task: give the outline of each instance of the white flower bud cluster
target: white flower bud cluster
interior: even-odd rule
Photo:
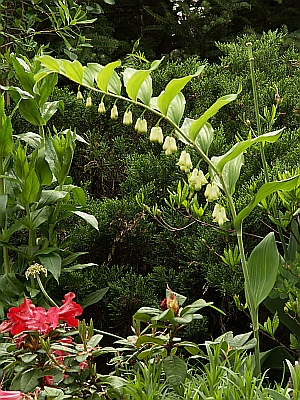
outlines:
[[[217,203],[214,208],[212,215],[214,223],[215,222],[216,222],[221,226],[225,223],[223,222],[229,221],[227,217],[226,218],[226,213],[225,208]]]
[[[123,120],[123,124],[129,126],[127,125],[131,125],[133,121],[132,117],[132,113],[129,109],[129,111],[127,111],[124,113]]]
[[[184,150],[185,151],[182,151],[178,162],[177,165],[179,165],[180,169],[185,172],[187,173],[191,172],[190,171],[193,167],[190,154],[188,153]]]
[[[207,179],[206,179],[202,170],[198,170],[197,168],[194,168],[193,171],[188,180],[190,185],[197,191],[201,190],[202,186],[208,183]]]
[[[167,136],[165,139],[163,146],[163,150],[164,150],[166,155],[168,156],[177,151],[177,147],[175,138],[170,136]]]
[[[118,118],[118,111],[117,106],[115,103],[111,110],[111,119],[113,120],[117,120]]]
[[[159,144],[163,144],[164,136],[163,138],[162,128],[157,126],[153,127],[152,126],[150,133],[150,141],[153,142],[158,142]]]
[[[141,133],[147,133],[147,120],[143,118],[138,118],[135,125],[135,128],[134,128],[136,132]]]

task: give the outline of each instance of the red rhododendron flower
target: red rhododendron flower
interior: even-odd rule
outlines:
[[[23,399],[23,395],[22,392],[18,391],[2,391],[0,388],[0,399],[3,400],[21,400]]]
[[[78,325],[78,320],[74,317],[81,315],[83,311],[82,307],[78,304],[72,300],[75,296],[75,294],[71,292],[70,292],[64,295],[65,300],[61,300],[64,304],[60,307],[59,308],[59,320],[66,322],[70,327],[77,327]]]
[[[48,311],[41,307],[36,307],[31,300],[25,298],[20,307],[11,307],[7,315],[9,321],[3,321],[0,325],[0,333],[9,332],[13,335],[19,334],[24,331],[38,331],[41,333],[48,333],[59,325],[59,320],[66,322],[69,327],[78,327],[78,320],[74,317],[81,315],[83,311],[82,307],[71,299],[75,298],[75,294],[71,292],[63,296],[66,298],[61,302],[65,303],[60,307],[51,307]]]
[[[51,329],[55,329],[58,324],[58,312],[57,308],[47,312],[43,307],[37,307],[33,304],[31,300],[25,298],[22,304],[18,307],[11,307],[7,315],[12,323],[12,327],[10,331],[12,335],[14,335],[26,331],[30,330],[35,331],[39,331],[42,333],[48,333]]]

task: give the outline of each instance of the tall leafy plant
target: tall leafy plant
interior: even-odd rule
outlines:
[[[57,81],[57,74],[47,75],[37,83],[34,76],[40,69],[40,63],[36,60],[29,62],[26,58],[12,57],[12,62],[21,86],[1,86],[1,89],[8,92],[17,105],[10,116],[6,115],[4,95],[0,95],[0,240],[1,248],[0,309],[2,316],[5,308],[28,292],[33,297],[37,295],[38,289],[33,279],[25,285],[16,278],[16,274],[23,275],[24,270],[36,262],[41,263],[58,282],[62,269],[75,261],[81,253],[67,256],[58,239],[59,225],[71,215],[77,215],[95,228],[98,228],[97,220],[91,215],[85,212],[86,200],[83,189],[73,184],[69,173],[77,140],[85,141],[70,129],[60,132],[44,132],[48,122],[58,109],[63,110],[63,104],[59,101],[47,101]],[[14,133],[11,121],[17,109],[25,120],[32,124],[38,132]],[[16,244],[16,234],[22,233],[23,241]]]
[[[279,139],[283,129],[266,133],[254,138],[238,142],[223,155],[210,157],[208,153],[214,137],[212,127],[208,121],[223,107],[237,98],[239,92],[221,97],[196,120],[186,118],[182,121],[185,105],[185,100],[182,90],[189,81],[203,73],[204,67],[200,68],[195,74],[171,80],[158,97],[153,97],[151,71],[159,67],[160,61],[154,61],[149,69],[143,70],[125,69],[123,73],[123,83],[128,96],[121,96],[122,80],[116,69],[120,66],[120,62],[114,62],[104,66],[94,63],[83,66],[77,61],[59,60],[49,56],[43,56],[39,58],[45,69],[36,74],[35,78],[37,82],[49,75],[58,73],[85,87],[90,91],[94,90],[103,94],[102,100],[99,106],[99,112],[105,112],[104,97],[109,96],[115,99],[115,103],[111,111],[112,120],[118,118],[117,101],[122,100],[128,102],[128,107],[124,115],[124,123],[128,124],[132,123],[131,106],[136,105],[157,115],[158,119],[156,126],[151,128],[150,141],[162,144],[167,155],[176,152],[177,148],[176,139],[184,143],[185,148],[182,152],[178,162],[180,169],[186,172],[189,183],[184,185],[185,198],[184,207],[192,212],[195,219],[199,219],[205,210],[198,203],[197,192],[206,185],[205,195],[208,203],[218,201],[214,208],[213,215],[214,220],[222,226],[228,219],[225,212],[225,206],[230,213],[235,230],[240,254],[245,283],[245,293],[252,320],[254,335],[256,339],[255,360],[257,374],[260,369],[258,321],[258,309],[260,304],[268,295],[274,284],[279,266],[280,260],[273,233],[271,233],[255,248],[247,261],[244,249],[242,224],[244,220],[262,200],[274,193],[280,191],[284,192],[292,189],[299,184],[299,175],[278,181],[264,183],[248,205],[238,213],[235,206],[233,196],[243,162],[243,153],[253,145],[268,142],[272,143]],[[159,125],[162,119],[168,122],[173,129],[174,134],[164,139],[162,129]],[[142,113],[135,126],[136,130],[142,132],[148,131]],[[197,165],[201,159],[208,165],[208,172],[206,178],[198,168],[193,169],[193,165]],[[139,203],[157,218],[161,218],[161,211],[154,207],[152,211],[143,205],[142,198]],[[199,158],[193,164],[189,151],[190,147],[197,151]]]

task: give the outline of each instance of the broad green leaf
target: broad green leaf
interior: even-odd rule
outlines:
[[[40,197],[40,198],[37,205],[37,209],[44,207],[44,206],[56,203],[59,199],[62,199],[66,197],[68,193],[69,192],[64,191],[52,190],[42,190]]]
[[[115,68],[119,67],[121,65],[121,61],[116,61],[108,64],[99,71],[97,78],[97,84],[100,89],[101,90],[106,93],[108,92],[108,86],[114,72],[115,72]]]
[[[166,310],[151,318],[151,321],[166,321],[172,318],[174,318],[174,314],[173,310],[169,309]]]
[[[177,125],[179,125],[183,115],[186,103],[184,95],[180,92],[173,98],[173,99],[170,104],[168,109],[167,116]]]
[[[170,318],[170,322],[173,324],[189,324],[193,319],[193,315],[191,314],[187,314],[183,317],[178,317]]]
[[[178,344],[178,346],[184,347],[186,351],[193,355],[197,355],[199,352],[199,346],[192,342],[183,341]]]
[[[93,304],[97,303],[102,299],[109,289],[109,287],[105,287],[107,288],[104,288],[97,290],[84,298],[83,302],[81,304],[82,308],[85,308]],[[65,269],[64,270],[65,272]]]
[[[221,173],[226,187],[231,195],[235,192],[235,186],[239,178],[242,165],[244,164],[244,157],[242,152],[236,157],[227,162],[223,168]],[[220,181],[219,176],[209,167],[209,172],[212,178],[218,186],[222,189],[222,185]],[[211,161],[214,165],[218,165],[219,161],[222,157],[212,157]]]
[[[240,155],[241,153],[245,152],[245,150],[254,144],[257,143],[262,142],[260,143],[268,142],[272,143],[277,141],[281,135],[282,132],[284,128],[282,128],[282,129],[264,134],[258,137],[244,141],[236,143],[229,151],[222,156],[220,158],[216,166],[218,172],[221,172],[225,164],[229,161]]]
[[[190,126],[192,125],[195,120],[190,118],[185,118],[181,127],[180,126],[181,131],[183,131],[188,138],[189,136],[189,134],[188,134]],[[183,143],[188,145],[191,143],[185,139],[180,133],[180,132],[176,130],[176,132],[175,132],[179,140],[183,142]]]
[[[184,77],[171,80],[167,85],[164,91],[159,95],[157,103],[159,108],[159,109],[163,115],[167,115],[168,109],[170,105],[170,104],[174,98],[185,86],[192,78],[197,76],[202,73],[203,70],[205,66],[201,66],[197,71],[195,74],[186,76]]]
[[[72,252],[71,254],[66,257],[62,260],[62,267],[64,267],[72,263],[76,260],[82,255],[88,254],[88,252],[75,252],[77,253]]]
[[[82,81],[82,85],[87,87],[92,88],[94,85],[94,80],[96,79],[97,75],[97,73],[95,77],[94,72],[94,71],[87,66],[84,66],[83,69],[84,69],[84,73]],[[99,67],[101,66],[98,63]],[[98,71],[99,73],[99,70]]]
[[[195,144],[207,155],[212,142],[214,137],[214,131],[210,123],[206,122],[202,127],[197,135],[195,140]]]
[[[94,228],[97,230],[99,230],[98,226],[98,222],[96,218],[92,215],[81,211],[72,211],[73,214],[75,214],[83,219]]]
[[[47,122],[49,121],[52,116],[56,113],[59,108],[59,107],[62,102],[61,99],[60,101],[46,102],[40,109],[42,118]]]
[[[97,334],[93,335],[91,339],[90,338],[87,344],[87,345],[92,347],[96,347],[102,339],[103,337],[103,335],[101,334]]]
[[[47,255],[39,255],[39,259],[41,264],[51,273],[57,282],[58,283],[59,283],[59,279],[61,272],[61,257],[56,253],[51,253]]]
[[[15,102],[16,103],[18,103],[20,99],[33,99],[34,97],[34,96],[30,94],[30,93],[19,88],[20,87],[6,86],[0,85],[0,89],[4,90],[2,91],[7,91],[11,97]]]
[[[93,267],[98,265],[94,263],[88,263],[86,264],[77,264],[73,265],[70,267],[64,268],[64,272],[69,272],[78,270],[82,270],[83,269]]]
[[[163,346],[167,342],[167,338],[163,336],[159,337],[150,336],[144,335],[140,335],[142,336],[139,336],[136,342],[136,347],[138,348],[142,345],[146,343],[147,344],[155,344]]]
[[[62,72],[60,70],[60,62],[54,58],[48,55],[44,55],[40,57],[39,56],[38,61],[39,61],[51,71],[53,71],[58,73]]]
[[[247,268],[250,284],[250,289],[254,303],[253,306],[257,309],[260,304],[270,293],[275,283],[280,263],[280,257],[277,248],[274,233],[270,232],[253,250],[251,253],[247,263]],[[248,294],[246,289],[246,295]]]
[[[26,205],[33,203],[39,191],[40,187],[39,179],[38,178],[33,168],[29,173],[25,180],[25,181],[22,186],[22,194],[21,192],[20,200],[21,204]]]
[[[138,92],[139,92],[142,85],[150,75],[151,71],[157,69],[162,60],[155,60],[151,65],[150,70],[135,70],[131,68],[125,69],[124,74],[124,84],[126,88],[126,91],[128,95],[132,100],[136,101],[138,96]],[[145,85],[143,89],[143,94],[142,98],[146,96],[149,101],[145,104],[149,104],[152,93],[152,80],[150,86],[150,80],[148,80]]]
[[[193,314],[205,307],[211,306],[213,304],[212,302],[208,302],[208,304],[205,300],[201,299],[198,299],[198,300],[189,305],[185,306],[182,310],[181,309],[180,316],[184,316],[187,314]]]
[[[45,104],[52,92],[58,81],[58,74],[56,73],[50,73],[52,74],[48,74],[42,78],[39,82],[37,82],[33,88],[33,90],[36,96],[35,97],[39,105],[39,107],[41,107]]]
[[[38,147],[40,145],[41,141],[41,136],[38,134],[34,132],[25,132],[27,133],[19,134],[14,134],[13,136],[21,140],[22,140],[30,146],[34,148]]]
[[[300,184],[300,175],[296,175],[296,176],[285,180],[272,182],[263,184],[259,189],[255,196],[248,205],[242,210],[240,212],[234,220],[234,225],[236,228],[239,227],[242,222],[260,202],[265,198],[271,194],[278,191],[288,191],[292,190]]]
[[[33,94],[33,88],[35,84],[34,76],[33,72],[30,71],[30,67],[28,66],[24,60],[18,57],[11,57],[11,60],[13,64],[14,70],[16,73],[18,77],[20,83],[23,89],[31,94]]]
[[[49,220],[50,217],[53,211],[48,207],[43,207],[43,208],[36,210],[29,214],[31,215],[32,229],[37,229],[40,225]]]
[[[201,129],[208,120],[216,114],[219,110],[221,108],[231,102],[235,100],[240,92],[240,88],[237,94],[230,94],[222,97],[217,100],[212,106],[203,113],[203,115],[196,120],[194,122],[190,127],[189,132],[189,137],[193,142],[196,138]]]
[[[21,114],[27,121],[36,126],[41,126],[46,124],[45,120],[42,116],[38,107],[37,103],[35,99],[24,99],[20,101],[19,106],[19,110]]]
[[[80,62],[76,60],[72,62],[67,60],[62,60],[62,66],[64,70],[66,76],[71,80],[78,83],[78,84],[82,84],[83,77],[84,75],[84,71],[83,67]],[[46,66],[49,68],[48,64]]]
[[[162,364],[163,362],[163,367],[166,377],[168,383],[174,387],[178,386],[184,383],[187,377],[187,366],[185,362],[180,358],[174,355],[171,355],[163,359]]]
[[[80,206],[85,207],[87,206],[86,198],[84,190],[81,187],[75,186],[74,187],[72,190],[72,193],[76,200],[80,205]]]
[[[150,321],[152,317],[161,313],[161,311],[155,308],[149,307],[141,307],[133,316],[134,319],[142,321]]]
[[[39,384],[41,373],[40,369],[34,368],[31,369],[26,371],[22,373],[20,381],[20,390],[24,393],[26,393],[34,391]]]
[[[13,147],[12,130],[11,118],[4,116],[2,118],[2,122],[0,130],[0,157],[2,158],[6,156],[11,153]]]

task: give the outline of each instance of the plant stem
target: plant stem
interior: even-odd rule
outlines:
[[[44,287],[38,274],[36,275],[37,281],[41,290],[44,295],[49,301],[51,303],[55,306],[58,307],[58,306],[55,302],[48,294]]]
[[[260,137],[262,133],[261,124],[261,120],[259,112],[259,107],[258,96],[256,88],[255,72],[254,63],[254,59],[252,49],[252,43],[248,42],[246,45],[248,49],[248,53],[249,59],[251,80],[252,84],[253,96],[255,112],[257,128],[257,133]],[[264,149],[264,144],[260,141],[259,146],[263,169],[265,181],[267,183],[270,181],[268,167],[266,160]],[[281,242],[284,254],[285,261],[288,257],[287,247],[284,238],[282,227],[278,223],[278,232]],[[275,219],[278,219],[278,211],[274,202],[271,206],[272,212]]]
[[[6,247],[2,246],[2,250],[4,265],[4,274],[7,275],[11,272],[10,269],[9,258],[8,254],[8,250]],[[4,179],[2,178],[0,178],[0,195],[4,195],[5,193]],[[4,175],[3,174],[3,158],[1,154],[0,156],[0,176]],[[5,217],[5,226],[2,230],[1,228],[2,233],[4,233],[7,227],[7,221]]]

